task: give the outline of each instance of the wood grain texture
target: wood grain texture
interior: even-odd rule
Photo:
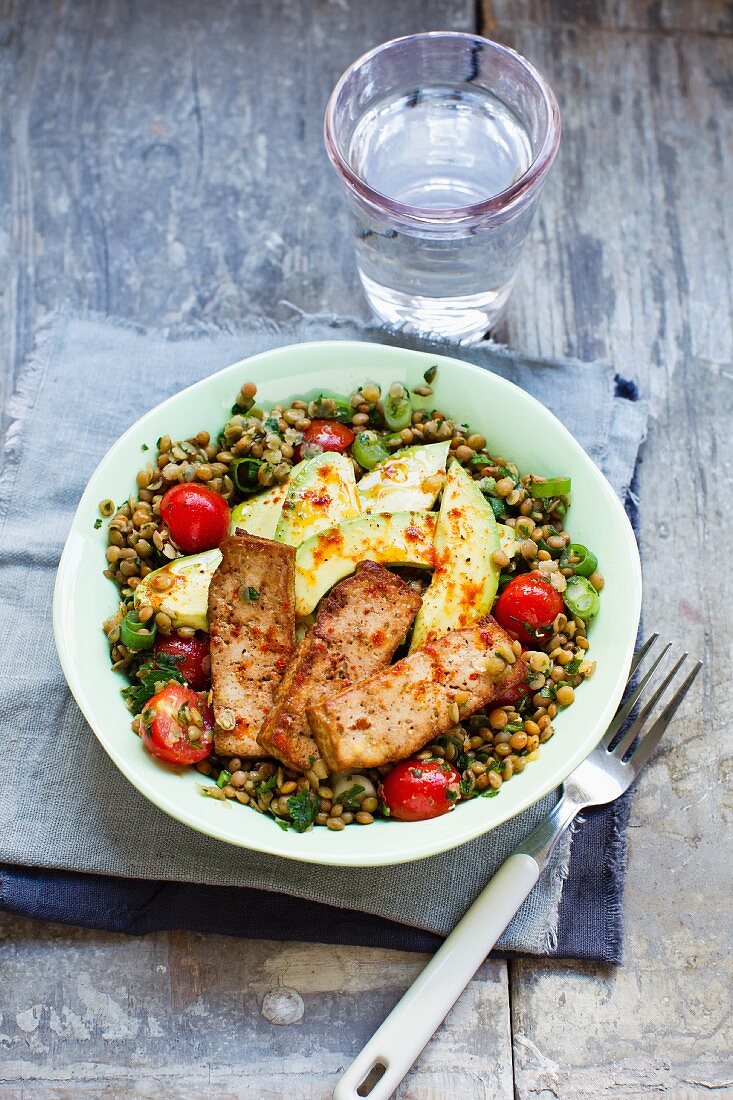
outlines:
[[[132,6],[117,0],[4,0],[0,22],[0,400],[7,398],[39,317],[57,306],[108,311],[150,324],[237,320],[254,310],[285,317],[289,300],[304,309],[363,314],[344,213],[321,145],[321,113],[334,78],[355,55],[384,38],[418,29],[472,26],[478,11],[487,32],[519,48],[544,70],[559,95],[564,121],[563,145],[536,222],[502,335],[527,353],[609,357],[651,397],[653,418],[640,479],[647,623],[707,657],[705,676],[638,790],[630,833],[626,962],[621,970],[528,961],[485,965],[398,1094],[404,1099],[592,1100],[731,1095],[730,860],[720,856],[733,819],[733,757],[724,720],[730,675],[731,578],[721,540],[729,527],[733,361],[731,223],[733,7],[706,0],[485,0],[476,7],[465,0],[246,0],[151,0]],[[319,1100],[419,970],[421,957],[380,951],[240,942],[182,932],[131,939],[3,917],[0,921],[0,1096],[19,1098],[248,1096]]]
[[[4,921],[0,1088],[2,1099],[35,1097],[65,1100],[102,1095],[139,1100],[181,1100],[212,1095],[273,1100],[327,1100],[341,1072],[421,970],[426,956],[376,950],[246,941],[178,932],[129,938],[8,919]],[[508,1100],[512,1095],[510,1044],[506,966],[492,961],[484,965],[399,1093],[406,1100],[436,1100],[453,1096]],[[272,1022],[282,1018],[293,1021],[285,1026]]]
[[[730,955],[733,872],[720,847],[733,822],[733,769],[725,706],[731,669],[730,626],[731,577],[721,566],[719,538],[730,529],[729,502],[733,485],[733,330],[730,325],[733,248],[729,186],[733,148],[731,11],[718,4],[509,3],[502,0],[487,11],[496,35],[532,58],[548,76],[560,99],[564,128],[562,149],[538,219],[504,330],[509,343],[529,351],[609,358],[649,396],[654,414],[639,476],[646,623],[708,662],[693,696],[664,738],[659,756],[640,781],[632,815],[625,908],[626,950],[623,968],[610,974],[592,966],[518,962],[510,966],[516,1095],[523,1100],[649,1096],[731,1096],[733,1040]]]

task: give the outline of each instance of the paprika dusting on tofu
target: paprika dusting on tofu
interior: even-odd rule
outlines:
[[[604,585],[597,556],[565,531],[572,483],[563,471],[524,474],[458,418],[430,407],[444,388],[433,367],[411,391],[402,380],[384,390],[369,380],[350,394],[306,396],[266,407],[256,404],[257,386],[245,381],[223,428],[179,440],[162,435],[148,465],[133,477],[138,488],[119,509],[103,500],[99,512],[108,520],[105,574],[117,585],[118,609],[105,622],[113,667],[128,677],[124,692],[142,748],[173,766],[196,767],[204,795],[253,807],[279,827],[299,833],[322,825],[337,833],[352,825],[411,823],[450,813],[467,800],[498,795],[503,785],[530,765],[554,731],[554,721],[594,669],[588,639]]]

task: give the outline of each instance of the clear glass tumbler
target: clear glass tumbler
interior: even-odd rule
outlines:
[[[329,100],[324,124],[327,152],[344,187],[355,235],[358,270],[368,299],[378,317],[395,326],[467,342],[484,336],[499,320],[507,301],[540,192],[559,147],[560,120],[557,102],[545,79],[530,63],[510,48],[472,34],[437,32],[404,37],[383,44],[357,60],[341,77]]]

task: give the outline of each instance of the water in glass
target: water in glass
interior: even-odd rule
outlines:
[[[372,104],[356,122],[349,147],[349,160],[354,171],[374,189],[391,200],[428,211],[464,208],[499,194],[528,171],[533,156],[531,138],[520,120],[499,98],[484,89],[465,83],[453,85],[440,84],[392,93]],[[523,215],[482,232],[481,225],[451,229],[449,224],[391,228],[379,218],[371,218],[366,207],[355,212],[360,275],[373,306],[382,317],[395,325],[418,320],[418,327],[461,338],[487,330],[499,315],[509,295],[519,255],[534,207],[532,203]]]

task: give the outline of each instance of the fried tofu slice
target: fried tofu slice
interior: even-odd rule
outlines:
[[[387,666],[408,630],[421,604],[421,595],[412,586],[372,560],[358,564],[355,574],[339,582],[322,602],[316,622],[299,646],[280,684],[273,707],[257,737],[262,749],[291,768],[305,772],[319,753],[306,717],[306,706],[337,692]]]
[[[248,534],[240,534],[228,538],[221,544],[222,560],[211,580],[208,599],[213,707],[218,730],[215,735],[216,753],[252,758],[263,755],[256,736],[273,703],[274,695],[295,649],[294,548]]]
[[[509,693],[528,676],[526,662],[520,658],[509,664],[497,655],[497,646],[504,652],[511,650],[511,639],[492,617],[486,616],[470,628],[454,630],[379,673],[307,709],[308,720],[321,756],[332,771],[381,766],[407,757],[455,725],[459,719],[469,716]]]

